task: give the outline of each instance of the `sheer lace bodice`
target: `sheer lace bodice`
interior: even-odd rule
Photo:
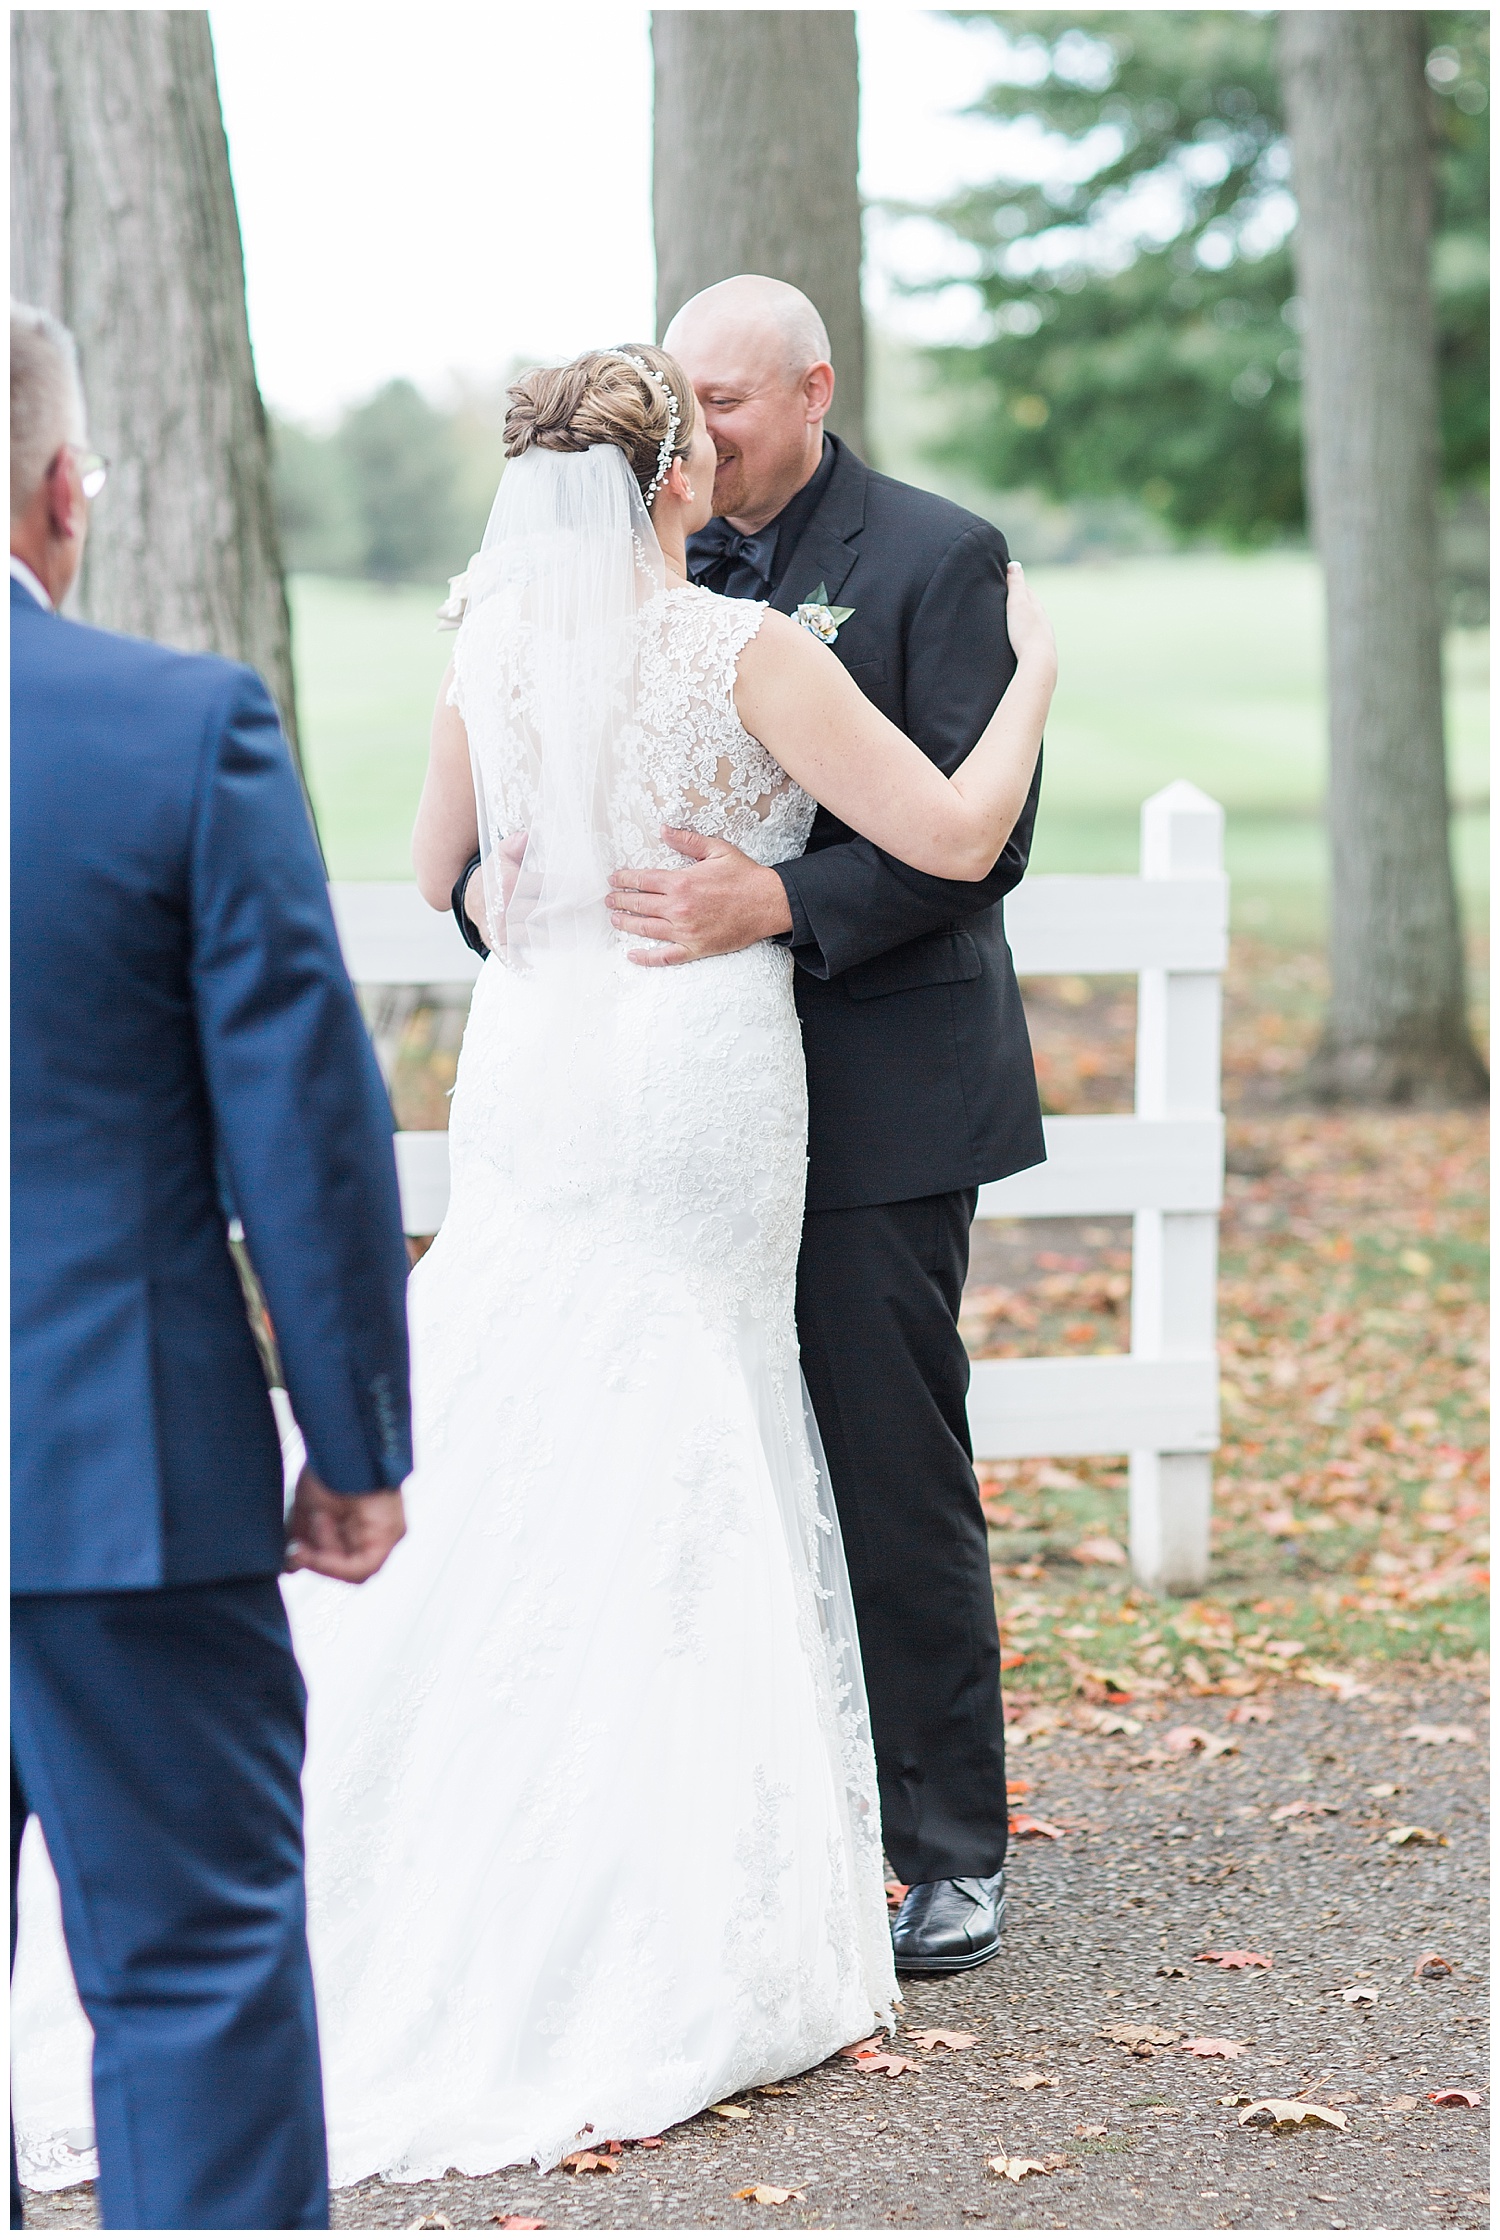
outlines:
[[[763,603],[724,599],[692,585],[671,588],[650,601],[631,625],[640,634],[636,716],[618,741],[608,803],[609,867],[665,868],[682,863],[660,836],[663,826],[691,829],[707,837],[722,837],[762,864],[775,864],[802,853],[817,806],[740,723],[732,697],[739,654],[761,625]],[[534,694],[533,641],[513,601],[496,597],[468,617],[458,639],[450,699],[464,717],[496,831],[528,830],[534,810],[535,780],[520,746]]]

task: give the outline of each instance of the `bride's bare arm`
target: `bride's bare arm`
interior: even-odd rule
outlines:
[[[770,612],[741,656],[734,699],[742,722],[805,791],[862,836],[915,870],[969,883],[988,876],[1025,804],[1056,679],[1056,654],[1051,627],[1014,562],[1008,569],[1008,630],[1017,658],[1017,669],[977,745],[949,778],[865,698],[832,653],[791,620]]]
[[[464,865],[479,847],[476,800],[466,728],[459,711],[447,703],[453,672],[451,664],[440,685],[432,724],[429,763],[414,827],[412,855],[418,888],[431,908],[447,912],[453,887]]]

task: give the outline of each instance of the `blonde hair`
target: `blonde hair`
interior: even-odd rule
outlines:
[[[42,309],[11,299],[11,442],[10,463],[11,521],[23,515],[57,453],[67,442],[82,442],[87,425],[75,341],[66,327]]]
[[[603,443],[622,450],[645,497],[654,490],[675,401],[678,421],[670,457],[686,457],[692,438],[697,401],[677,360],[653,345],[630,343],[613,352],[587,352],[563,367],[537,369],[518,380],[508,391],[511,402],[503,428],[506,458],[517,458],[532,447],[578,453]],[[637,359],[658,375],[663,388],[630,360]]]

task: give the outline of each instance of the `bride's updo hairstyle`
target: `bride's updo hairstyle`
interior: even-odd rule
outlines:
[[[522,377],[508,391],[510,402],[503,429],[506,458],[517,458],[533,447],[574,454],[604,443],[622,450],[648,504],[673,459],[688,454],[697,406],[691,387],[677,361],[653,345],[628,343],[617,352],[588,352],[563,367],[538,369]],[[679,418],[665,468],[661,456],[670,430],[673,401]],[[660,377],[655,381],[628,360],[639,359]]]

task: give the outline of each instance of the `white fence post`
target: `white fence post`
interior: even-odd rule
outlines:
[[[1217,1213],[1147,1209],[1135,1213],[1132,1291],[1132,1354],[1146,1360],[1213,1362],[1216,1354]],[[1153,967],[1139,972],[1136,1107],[1139,1118],[1154,1120],[1219,1117],[1222,977],[1217,971],[1179,971]],[[1171,1593],[1196,1592],[1208,1579],[1212,1452],[1139,1449],[1130,1451],[1130,1548],[1135,1577],[1150,1588]],[[1179,780],[1144,802],[1141,815],[1141,874],[1147,880],[1223,879],[1223,808],[1196,787]]]

